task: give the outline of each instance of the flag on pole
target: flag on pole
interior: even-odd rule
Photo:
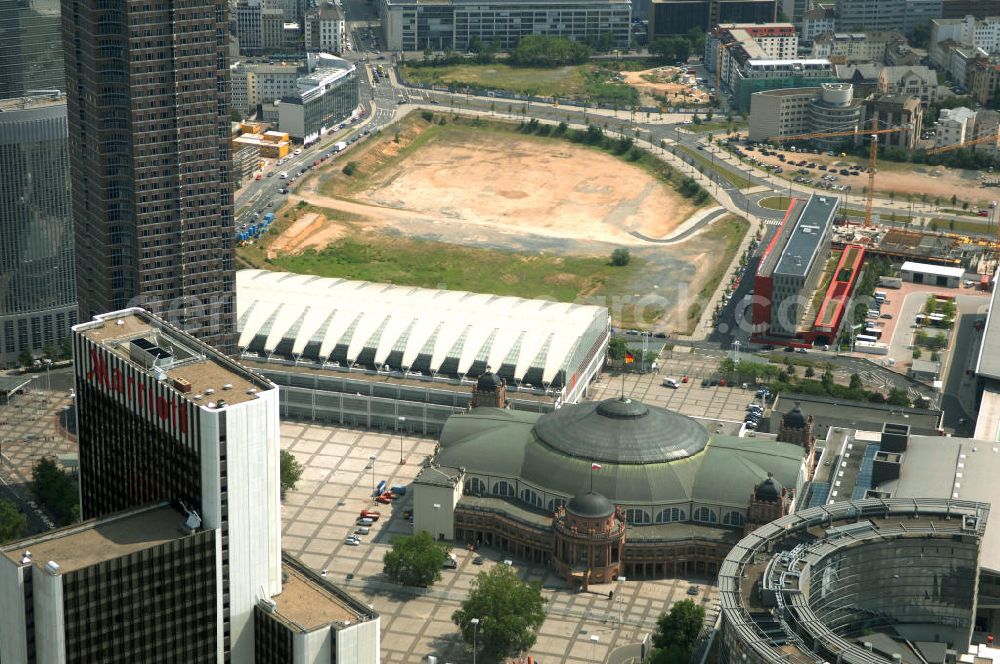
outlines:
[[[600,464],[596,463],[592,463],[592,470],[599,470],[603,467]]]
[[[625,364],[630,364],[635,362],[635,357],[632,353],[628,352],[626,352],[625,359]]]

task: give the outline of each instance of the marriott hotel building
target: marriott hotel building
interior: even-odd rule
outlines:
[[[82,523],[0,547],[0,659],[4,662],[172,661],[224,663],[328,661],[378,664],[379,615],[281,551],[278,387],[209,346],[139,308],[99,316],[73,328],[79,443]]]

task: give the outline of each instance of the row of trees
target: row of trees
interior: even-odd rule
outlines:
[[[649,44],[649,52],[655,56],[663,63],[686,62],[690,56],[691,50],[691,43],[686,37],[662,37],[655,40]]]
[[[518,44],[510,53],[508,60],[509,64],[517,66],[544,67],[554,67],[575,64],[581,64],[588,61],[592,52],[591,47],[586,44],[572,41],[566,38],[532,35],[523,37]]]
[[[720,373],[736,382],[746,382],[767,385],[772,392],[791,392],[819,396],[827,396],[839,399],[891,404],[906,407],[911,405],[905,390],[892,389],[887,396],[877,391],[865,390],[859,375],[855,373],[850,376],[849,385],[845,386],[836,382],[831,365],[827,363],[821,367],[823,371],[819,379],[815,379],[816,369],[811,365],[807,365],[804,370],[804,378],[797,377],[797,367],[788,360],[784,365],[743,360],[737,363],[732,358],[726,357],[720,362],[719,369]]]
[[[15,503],[6,499],[0,499],[0,544],[20,538],[23,534],[27,523],[27,519],[25,515],[19,511]]]

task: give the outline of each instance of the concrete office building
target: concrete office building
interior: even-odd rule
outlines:
[[[342,10],[331,2],[327,2],[321,7],[308,10],[303,20],[303,32],[306,52],[316,52],[323,51],[338,54],[344,52],[348,41],[346,27],[346,21]]]
[[[801,40],[806,43],[810,43],[819,36],[836,30],[836,10],[831,6],[826,6],[820,5],[809,10],[804,13],[801,21],[795,24],[800,26],[801,34]]]
[[[857,127],[862,127],[864,120],[864,101],[853,97],[851,84],[835,83],[825,83],[820,87],[780,89],[755,93],[751,96],[749,138],[753,141],[765,141],[774,137],[810,133],[850,131]],[[823,139],[813,139],[813,143],[824,149],[831,149],[849,141],[852,137],[839,137]]]
[[[165,500],[181,503],[199,515],[205,528],[219,529],[225,538],[218,555],[229,573],[218,578],[221,622],[220,649],[235,661],[250,661],[253,650],[253,606],[280,590],[280,541],[278,388],[229,360],[225,356],[137,308],[102,316],[74,327],[74,346],[80,467],[81,512],[85,519],[99,517]],[[221,607],[221,595],[228,595],[228,607]]]
[[[888,127],[907,127],[903,131],[879,136],[879,145],[915,149],[923,131],[923,105],[918,97],[911,95],[885,94],[877,93],[865,99],[867,126]]]
[[[939,119],[935,124],[935,145],[941,147],[964,143],[971,138],[977,112],[965,107],[960,107],[952,109],[941,109]]]
[[[844,32],[875,31],[875,32],[896,31],[911,35],[916,27],[926,24],[930,20],[941,16],[942,8],[942,0],[837,0],[837,31]]]
[[[130,3],[120,7],[94,0],[68,0],[62,4],[66,66],[73,211],[76,242],[76,277],[80,319],[141,304],[169,316],[185,329],[226,352],[232,351],[234,273],[232,164],[229,141],[231,114],[227,42],[228,4],[223,0],[182,5]]]
[[[56,93],[0,100],[0,202],[0,302],[0,367],[16,366],[25,353],[40,357],[44,349],[58,347],[66,343],[77,314],[74,284],[74,246],[70,181],[68,134],[65,96]]]
[[[836,83],[834,69],[828,59],[799,59],[787,60],[745,59],[732,68],[728,86],[735,99],[735,105],[742,111],[749,111],[752,94],[760,91],[791,88],[815,87],[825,83]]]
[[[839,205],[839,198],[814,195],[807,201],[793,200],[778,231],[762,256],[755,279],[755,300],[752,311],[755,338],[767,338],[794,339],[799,329],[799,324],[825,265],[825,260],[829,253],[833,224]]]
[[[256,112],[261,104],[273,102],[298,91],[298,81],[307,71],[304,61],[280,63],[246,61],[234,64],[231,69],[231,75],[233,95],[233,108],[245,114]]]
[[[317,138],[356,112],[359,102],[358,73],[355,65],[339,58],[324,56],[324,66],[297,80],[297,90],[281,98],[278,108],[278,128],[300,142]]]
[[[812,57],[823,58],[828,58],[839,64],[858,62],[871,62],[880,63],[885,60],[887,50],[902,44],[907,44],[907,40],[902,33],[894,31],[874,32],[853,33],[831,32],[817,36],[812,43]]]
[[[713,73],[721,65],[723,78],[728,81],[729,71],[735,62],[752,58],[782,60],[796,57],[798,49],[798,37],[795,27],[789,23],[773,23],[758,25],[750,24],[728,23],[718,26],[710,32],[705,42],[704,61],[706,68]],[[721,48],[722,63],[717,63]]]
[[[537,0],[494,0],[484,3],[473,0],[379,0],[378,4],[386,47],[393,50],[416,51],[426,49],[467,51],[474,37],[485,43],[496,42],[501,50],[513,48],[522,37],[532,35],[557,36],[580,42],[610,34],[616,48],[629,45],[632,13],[630,0],[550,0],[544,3]]]

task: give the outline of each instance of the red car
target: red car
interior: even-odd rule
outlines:
[[[376,498],[376,501],[383,504],[390,504],[393,498],[393,494],[390,492],[385,492]]]
[[[369,510],[365,509],[360,511],[360,518],[367,518],[373,520],[371,521],[376,521],[380,518],[381,514],[379,511],[373,510]]]
[[[255,177],[255,181],[256,179],[258,181],[262,179],[262,176],[259,174],[258,173]]]

